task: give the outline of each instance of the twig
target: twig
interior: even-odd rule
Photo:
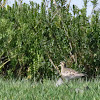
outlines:
[[[5,5],[7,1],[8,0],[6,0],[2,3],[1,7],[3,8]]]
[[[58,67],[56,66],[55,65],[49,55],[48,56],[49,60],[54,67],[57,71],[59,74],[60,76],[61,74]]]
[[[10,59],[8,60],[1,65],[0,68],[0,69],[6,64],[10,61]]]

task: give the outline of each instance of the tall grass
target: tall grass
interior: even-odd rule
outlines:
[[[100,79],[95,79],[94,81],[94,79],[90,81],[78,80],[77,81],[75,80],[69,82],[68,85],[70,87],[68,87],[64,84],[63,84],[58,87],[55,86],[55,81],[48,80],[44,80],[43,83],[39,82],[40,83],[31,82],[25,79],[21,80],[6,80],[0,79],[0,100],[99,100],[100,98]],[[85,87],[87,87],[88,85],[89,89]]]

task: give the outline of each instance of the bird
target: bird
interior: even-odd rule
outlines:
[[[84,76],[86,75],[82,73],[80,73],[70,68],[67,68],[66,63],[63,61],[61,61],[59,66],[61,67],[61,75],[64,79],[69,80],[83,77]]]
[[[65,82],[67,82],[72,79],[80,78],[86,75],[87,74],[79,73],[79,72],[74,70],[70,68],[67,68],[66,63],[63,61],[61,61],[59,66],[61,67],[61,74],[60,72],[61,78],[60,77],[56,83],[56,85],[57,87]]]

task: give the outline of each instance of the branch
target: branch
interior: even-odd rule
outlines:
[[[58,67],[56,66],[55,65],[49,55],[48,56],[49,60],[54,67],[57,71],[59,74],[60,76],[61,74]]]
[[[0,68],[0,69],[6,64],[10,61],[10,59],[8,60],[1,65]]]
[[[1,6],[2,8],[6,5],[7,1],[8,0],[4,0],[4,1]]]

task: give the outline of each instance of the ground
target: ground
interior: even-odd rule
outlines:
[[[18,80],[13,79],[5,80],[1,78],[0,81],[0,100],[100,100],[100,79],[93,79],[88,81],[79,79],[77,80],[73,80],[67,83],[69,85],[63,84],[57,87],[55,85],[55,81],[53,80],[44,80],[43,83],[39,82],[38,83],[27,80],[26,79]]]

